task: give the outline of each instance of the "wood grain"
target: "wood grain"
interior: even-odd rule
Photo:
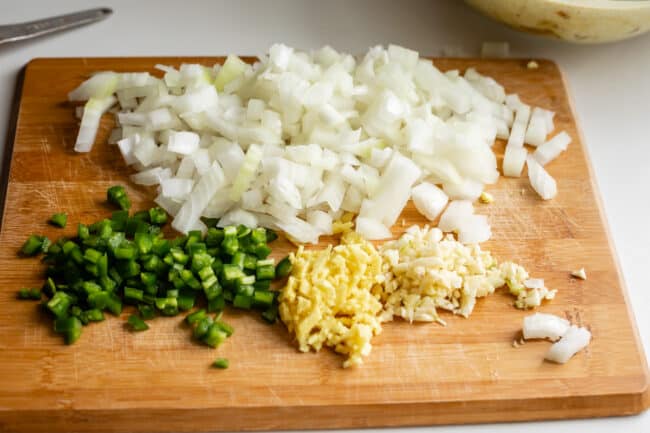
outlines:
[[[93,59],[35,59],[25,69],[0,240],[0,432],[50,431],[118,432],[289,429],[467,423],[636,414],[649,406],[648,370],[605,223],[586,153],[573,116],[562,75],[554,63],[542,60],[538,70],[527,70],[524,61],[439,59],[434,62],[443,69],[474,67],[503,83],[508,92],[518,92],[525,102],[556,111],[556,128],[566,130],[574,139],[567,152],[547,167],[560,186],[557,198],[546,203],[537,198],[525,179],[502,179],[489,189],[497,201],[478,210],[490,216],[495,236],[486,246],[499,258],[517,260],[559,292],[557,298],[540,309],[567,317],[593,331],[593,343],[564,367],[542,361],[548,342],[530,342],[516,349],[511,346],[526,313],[512,308],[512,299],[500,293],[479,302],[470,320],[446,315],[448,326],[389,323],[373,341],[374,351],[361,368],[342,370],[340,357],[325,349],[317,354],[299,354],[282,325],[266,326],[255,316],[231,311],[226,318],[236,327],[236,335],[216,351],[194,344],[179,318],[156,318],[147,333],[131,334],[124,329],[124,316],[87,327],[78,343],[68,348],[51,329],[51,322],[31,302],[16,302],[15,293],[21,287],[37,286],[42,280],[42,267],[38,260],[17,258],[16,252],[28,234],[38,232],[52,237],[74,233],[76,221],[91,222],[110,212],[103,202],[106,187],[117,182],[126,184],[137,209],[151,204],[154,190],[128,184],[128,171],[114,147],[105,143],[113,121],[106,115],[93,152],[83,155],[72,153],[78,123],[65,95],[91,73],[99,70],[152,71],[156,63],[200,62],[210,66],[222,58],[101,58]],[[44,224],[50,214],[66,209],[72,224],[62,231]],[[425,222],[410,206],[394,229],[396,236],[409,224]],[[231,367],[223,372],[209,369],[210,362],[218,356],[230,358]],[[590,278],[586,281],[571,280],[568,271],[584,266]],[[292,246],[279,240],[274,255],[283,256]],[[504,143],[495,145],[500,161]]]

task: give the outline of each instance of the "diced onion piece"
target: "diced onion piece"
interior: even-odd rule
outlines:
[[[551,139],[537,148],[532,157],[543,166],[555,159],[559,154],[566,150],[571,141],[571,138],[564,130]]]
[[[124,113],[118,113],[117,116],[119,124],[123,126],[126,125],[140,126],[144,126],[147,122],[147,118],[144,113],[134,112],[128,112]]]
[[[225,213],[232,209],[235,203],[228,198],[228,188],[224,189],[222,194],[221,192],[212,197],[204,211],[203,216],[210,218],[222,218]]]
[[[158,131],[166,129],[170,129],[174,128],[179,125],[179,121],[169,109],[165,108],[161,108],[151,111],[147,115],[147,125],[150,130],[154,131]]]
[[[173,217],[177,214],[182,204],[170,198],[165,197],[160,194],[154,199],[155,203],[162,208]]]
[[[539,146],[543,144],[549,131],[547,129],[548,124],[547,121],[547,115],[545,111],[539,108],[534,108],[527,128],[525,134],[524,142],[533,146]]]
[[[223,91],[225,86],[232,81],[244,73],[248,67],[248,65],[238,57],[233,55],[229,55],[217,74],[214,83],[215,88],[219,91]]]
[[[191,154],[191,157],[197,172],[200,175],[202,175],[210,169],[211,165],[211,161],[208,149],[200,148]]]
[[[283,44],[275,44],[270,47],[269,52],[269,59],[270,63],[277,67],[278,69],[283,70],[287,69],[290,61],[293,54],[293,48],[287,46]]]
[[[155,84],[158,80],[147,72],[126,72],[118,75],[119,79],[118,80],[116,90],[139,87],[144,87]]]
[[[140,135],[136,134],[122,139],[117,142],[117,144],[119,149],[127,165],[135,164],[137,160],[133,154],[133,151],[136,143],[140,140]]]
[[[391,131],[395,130],[406,109],[401,99],[393,92],[389,90],[385,90],[375,98],[369,107],[362,119],[362,124],[367,132],[372,135],[380,137],[390,135]]]
[[[318,243],[319,232],[304,220],[296,217],[292,217],[281,221],[279,219],[276,223],[277,227],[282,230],[295,241],[302,243],[310,243],[314,244]]]
[[[190,156],[185,156],[180,162],[176,171],[176,177],[179,178],[192,179],[194,175],[195,169],[194,159]]]
[[[138,105],[138,102],[136,98],[152,97],[161,95],[161,88],[156,84],[146,86],[126,88],[121,89],[116,91],[118,101],[123,108],[137,109]]]
[[[372,166],[379,169],[383,168],[390,159],[392,152],[391,148],[386,147],[382,149],[372,148],[371,151],[369,163]]]
[[[540,313],[535,313],[524,318],[523,323],[523,338],[527,340],[532,339],[548,339],[552,341],[556,341],[562,337],[569,330],[570,322],[556,315]]]
[[[116,100],[115,96],[110,96],[99,99],[92,98],[85,104],[82,119],[74,149],[77,152],[89,152],[92,148],[99,128],[101,117],[111,106],[115,104]]]
[[[546,116],[546,125],[547,133],[549,133],[553,132],[554,128],[554,120],[555,112],[554,112],[547,110],[542,110]]]
[[[388,47],[388,53],[389,59],[394,61],[401,65],[405,70],[410,71],[414,70],[419,59],[419,55],[417,51],[412,50],[404,48],[400,46],[390,44]]]
[[[249,186],[254,177],[262,158],[263,154],[262,149],[257,145],[250,145],[246,153],[245,157],[233,182],[233,186],[231,190],[229,198],[233,201],[238,201],[243,193]]]
[[[428,219],[432,221],[438,217],[444,209],[448,202],[449,198],[442,190],[432,183],[427,182],[423,182],[413,188],[411,192],[411,197],[417,210]]]
[[[246,210],[256,211],[260,209],[263,203],[264,198],[261,189],[255,188],[247,191],[242,194],[241,201],[241,207]]]
[[[358,187],[351,185],[347,189],[343,201],[342,200],[340,209],[344,211],[353,213],[358,214],[364,201],[364,195]]]
[[[406,144],[409,150],[413,152],[418,152],[430,155],[434,152],[434,136],[435,128],[428,122],[423,119],[416,118],[409,121],[405,127],[406,133]]]
[[[400,154],[395,152],[381,176],[375,192],[371,198],[374,204],[372,207],[372,214],[363,216],[372,216],[379,220],[388,227],[392,226],[395,222],[409,199],[412,186],[420,176],[421,171],[414,162]]]
[[[287,175],[282,176],[277,176],[270,181],[268,188],[269,194],[279,201],[283,201],[293,208],[297,209],[302,207],[302,201],[300,192],[295,183],[291,181]]]
[[[247,113],[246,115],[248,120],[253,121],[257,120],[261,120],[264,111],[266,107],[264,101],[260,99],[249,99],[247,106]]]
[[[244,210],[240,208],[236,208],[229,211],[222,216],[219,221],[218,226],[221,227],[225,227],[231,225],[237,225],[242,224],[248,227],[254,228],[258,226],[258,222],[257,218],[254,213]]]
[[[288,157],[293,161],[298,163],[309,164],[314,163],[321,159],[323,154],[323,149],[319,146],[315,144],[311,144],[307,145],[298,145],[288,146],[285,151]]]
[[[322,233],[327,235],[332,234],[332,226],[333,220],[331,215],[323,211],[319,210],[312,210],[307,212],[307,222]]]
[[[526,288],[531,289],[542,289],[545,287],[543,279],[535,278],[530,278],[525,280],[524,281],[523,283]]]
[[[160,184],[162,180],[169,179],[172,175],[172,171],[168,168],[155,167],[150,169],[142,171],[131,176],[131,180],[136,184],[149,186],[153,185]]]
[[[506,105],[509,109],[513,111],[517,110],[522,103],[518,95],[516,94],[507,94],[506,97],[505,101]]]
[[[245,155],[243,150],[238,144],[223,138],[215,138],[213,146],[209,149],[214,155],[214,157],[220,164],[223,168],[226,178],[230,182],[232,182],[239,171],[241,165],[244,161]]]
[[[446,45],[442,47],[441,52],[444,57],[467,57],[471,55],[463,46],[457,45]]]
[[[212,198],[225,182],[223,171],[218,163],[214,162],[210,170],[204,175],[200,179],[178,212],[172,223],[173,228],[185,234],[194,227],[205,209]]]
[[[322,203],[326,203],[331,210],[335,212],[339,210],[344,197],[346,190],[343,180],[340,176],[333,174],[329,174],[325,179],[324,184],[319,193],[308,204],[308,206],[315,206]]]
[[[506,42],[491,42],[487,41],[483,43],[481,49],[481,58],[507,58],[509,55],[509,44]]]
[[[442,215],[438,224],[438,228],[445,232],[450,232],[459,229],[459,228],[464,220],[473,215],[474,211],[472,203],[466,200],[457,200],[449,203],[448,207]]]
[[[531,185],[541,198],[545,200],[549,200],[556,196],[557,192],[557,187],[556,182],[536,160],[529,156],[527,159],[528,175]]]
[[[380,221],[376,219],[368,217],[364,217],[358,216],[355,221],[355,231],[368,240],[377,240],[386,239],[392,237],[392,234],[389,228]]]
[[[589,343],[591,339],[591,333],[586,328],[578,327],[572,324],[559,341],[553,344],[545,356],[545,359],[557,363],[563,364],[565,363],[578,352],[586,347]]]
[[[509,177],[520,177],[528,155],[527,149],[523,147],[511,146],[507,146],[505,152],[503,162],[503,175]]]
[[[346,164],[341,168],[340,173],[344,181],[349,184],[359,189],[364,189],[364,183],[362,174],[351,166]]]
[[[183,131],[179,132],[173,132],[169,137],[168,150],[182,155],[189,155],[193,153],[197,150],[199,146],[200,138],[198,134],[192,132]]]
[[[504,140],[508,139],[510,134],[509,130],[508,123],[505,119],[497,118],[496,117],[495,122],[497,130],[496,138]]]
[[[486,215],[470,215],[461,219],[458,223],[458,241],[464,244],[475,244],[487,241],[491,236],[491,229]]]
[[[473,68],[468,68],[465,72],[464,76],[472,85],[476,89],[487,98],[499,103],[504,103],[506,96],[504,88],[493,79],[480,74]]]
[[[530,106],[521,103],[516,109],[516,113],[510,135],[507,144],[508,147],[519,147],[523,146],[531,111]]]
[[[450,183],[444,183],[443,186],[444,191],[451,199],[475,201],[479,198],[483,190],[484,185],[482,183],[467,179],[458,184]]]
[[[175,178],[171,178],[165,179],[161,182],[161,192],[163,196],[170,198],[177,198],[175,199],[183,198],[191,193],[194,184],[193,180],[189,179]]]
[[[71,101],[86,101],[92,98],[97,99],[102,99],[111,96],[115,91],[119,78],[118,74],[114,72],[101,72],[94,75],[68,94],[68,99]]]
[[[173,101],[172,106],[178,114],[189,113],[189,112],[198,113],[217,106],[218,104],[218,95],[214,86],[210,85],[206,85],[201,87],[193,89],[188,89],[185,93]]]
[[[159,155],[159,149],[152,137],[147,135],[148,136],[142,136],[135,146],[133,151],[133,155],[142,166],[148,167],[155,162]]]
[[[458,183],[462,182],[462,178],[454,164],[447,159],[433,158],[427,158],[426,156],[415,154],[415,158],[421,166],[422,168],[429,172],[428,178],[434,183]]]

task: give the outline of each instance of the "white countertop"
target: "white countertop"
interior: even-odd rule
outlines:
[[[315,48],[326,44],[353,53],[362,53],[371,45],[395,43],[417,50],[423,55],[440,55],[443,47],[459,47],[471,55],[478,55],[482,41],[509,41],[513,56],[551,59],[557,61],[567,75],[578,117],[595,170],[607,217],[647,356],[650,352],[650,289],[646,272],[650,269],[650,193],[650,34],[626,42],[597,46],[577,46],[517,33],[475,13],[458,0],[429,0],[407,1],[382,0],[290,1],[213,1],[57,0],[1,0],[0,24],[29,20],[99,6],[113,7],[114,15],[100,23],[39,39],[0,47],[0,144],[3,149],[16,75],[31,58],[45,57],[191,55],[255,54],[264,52],[272,42],[283,42],[300,48]],[[437,427],[435,432],[547,432],[550,428],[555,433],[580,431],[641,433],[650,431],[650,410],[639,416],[605,419],[489,425]],[[382,429],[386,432],[415,432],[430,428]]]

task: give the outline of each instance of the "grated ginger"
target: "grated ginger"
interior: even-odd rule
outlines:
[[[372,292],[374,287],[382,284],[381,258],[372,244],[366,241],[354,232],[347,232],[342,236],[340,245],[316,251],[306,251],[301,247],[289,256],[293,266],[292,273],[280,295],[279,314],[290,332],[294,334],[301,351],[319,350],[324,346],[332,347],[337,352],[347,356],[344,367],[354,366],[362,363],[362,358],[370,353],[372,347],[370,342],[373,336],[381,333],[381,324],[379,318],[382,306],[378,299]]]

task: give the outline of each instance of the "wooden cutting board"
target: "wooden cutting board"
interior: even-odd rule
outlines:
[[[43,268],[37,259],[18,259],[16,252],[29,233],[42,233],[52,237],[74,233],[77,221],[90,222],[110,214],[104,200],[106,187],[119,182],[126,185],[137,209],[151,205],[153,190],[128,183],[129,171],[114,147],[105,143],[113,121],[106,115],[93,152],[84,155],[72,153],[78,123],[65,95],[95,70],[152,71],[156,63],[200,62],[211,66],[218,58],[35,59],[25,67],[12,155],[0,242],[0,431],[143,432],[328,428],[489,422],[637,414],[649,406],[648,371],[606,225],[586,151],[577,127],[562,76],[555,63],[541,60],[539,69],[527,70],[525,61],[440,59],[435,62],[441,69],[476,67],[521,96],[524,102],[556,111],[556,130],[567,130],[573,140],[567,152],[547,167],[560,186],[557,198],[543,203],[530,188],[526,179],[503,179],[488,189],[497,199],[490,205],[477,205],[479,213],[490,215],[494,238],[484,246],[502,260],[516,260],[558,292],[557,298],[539,309],[566,317],[594,333],[591,345],[564,366],[542,361],[550,343],[541,341],[514,348],[526,312],[514,309],[511,298],[501,293],[479,301],[470,320],[445,314],[448,325],[387,323],[363,367],[342,370],[342,358],[328,350],[306,354],[299,353],[282,324],[267,326],[254,314],[228,313],[226,319],[236,327],[234,337],[216,351],[193,343],[180,317],[154,319],[148,332],[133,334],[125,330],[125,315],[86,327],[78,344],[66,347],[51,328],[51,321],[31,302],[14,300],[18,288],[40,285]],[[70,223],[64,231],[45,224],[52,212],[68,211]],[[224,371],[208,368],[215,357],[228,357],[232,366]],[[404,225],[426,222],[410,207],[404,211]],[[583,266],[587,271],[588,281],[572,279],[568,272]],[[274,256],[283,256],[292,245],[278,240]],[[398,235],[405,227],[398,223],[393,232]],[[501,160],[503,143],[496,145]]]

